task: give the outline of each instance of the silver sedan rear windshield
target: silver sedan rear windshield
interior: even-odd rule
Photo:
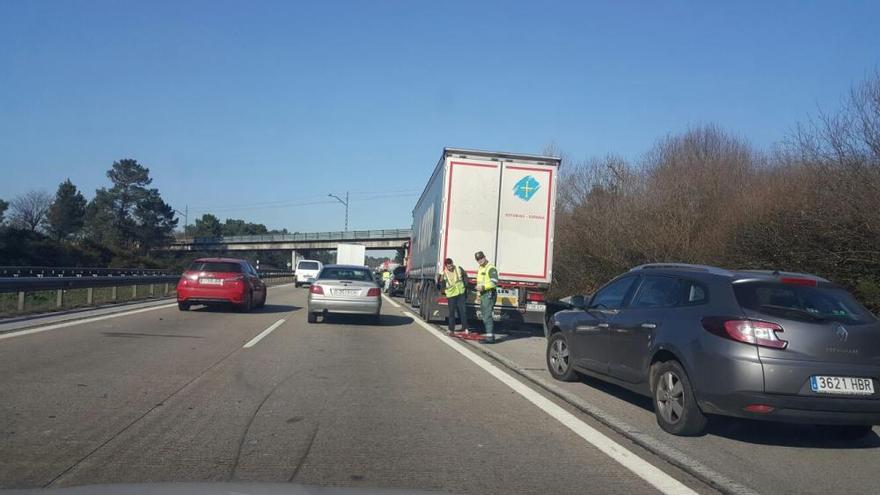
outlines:
[[[765,314],[805,320],[829,320],[852,324],[868,323],[876,321],[875,317],[866,309],[849,293],[843,289],[832,286],[815,286],[769,282],[734,283],[734,291],[740,306]]]
[[[342,280],[365,281],[372,281],[373,279],[370,273],[367,269],[332,267],[325,267],[319,274],[318,279],[331,280]]]

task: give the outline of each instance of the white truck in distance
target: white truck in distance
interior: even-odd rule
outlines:
[[[358,244],[349,244],[339,243],[337,246],[336,263],[339,264],[356,265],[361,266],[365,265],[366,258],[365,253],[365,246]]]
[[[435,281],[447,257],[466,270],[473,285],[478,266],[474,257],[475,252],[482,250],[499,271],[500,283],[493,318],[512,322],[542,324],[545,307],[545,295],[551,282],[556,193],[560,159],[554,157],[445,148],[414,210],[405,297],[426,320],[443,320],[447,314],[445,296],[436,289]],[[469,290],[468,309],[471,316],[478,316],[475,290]]]

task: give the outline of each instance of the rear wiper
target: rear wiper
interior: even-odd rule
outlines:
[[[815,321],[821,321],[826,319],[822,317],[805,310],[783,306],[773,305],[761,305],[760,307],[763,309],[768,309],[792,313],[802,316],[805,316]]]

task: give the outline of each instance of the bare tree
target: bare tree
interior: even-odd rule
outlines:
[[[29,191],[13,199],[10,203],[10,223],[14,228],[25,229],[35,232],[41,227],[45,220],[53,199],[51,195],[44,191]]]

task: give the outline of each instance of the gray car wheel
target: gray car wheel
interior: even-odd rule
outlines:
[[[307,314],[307,319],[308,323],[317,323],[317,313],[316,313],[309,311]]]
[[[655,364],[653,393],[655,414],[659,425],[666,432],[681,436],[693,436],[703,433],[707,423],[707,419],[698,406],[687,375],[679,363],[674,360]]]
[[[574,357],[572,354],[565,334],[561,332],[557,332],[552,335],[548,341],[546,356],[547,368],[554,379],[569,382],[581,380],[580,374],[574,370],[573,363]]]

